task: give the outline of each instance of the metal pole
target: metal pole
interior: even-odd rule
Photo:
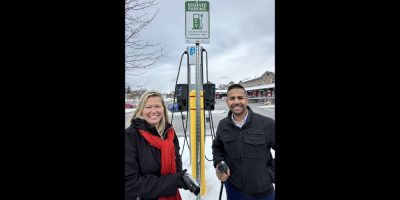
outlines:
[[[200,143],[201,139],[201,112],[200,108],[201,106],[200,97],[201,93],[200,92],[202,89],[201,75],[200,64],[200,59],[201,55],[199,43],[196,43],[196,162],[197,160],[196,165],[197,165],[196,170],[196,176],[198,183],[201,183],[201,173],[200,175],[201,169],[201,151],[200,147],[201,147]],[[198,195],[197,198],[199,200],[201,195]]]

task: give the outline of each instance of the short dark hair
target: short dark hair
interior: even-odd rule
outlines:
[[[243,89],[245,92],[246,94],[246,91],[244,87],[242,85],[238,84],[233,84],[229,86],[227,91],[228,93],[231,89],[238,88]]]

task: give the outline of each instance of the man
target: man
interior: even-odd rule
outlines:
[[[253,112],[248,105],[248,98],[244,87],[238,84],[232,84],[228,89],[226,102],[230,110],[227,117],[221,120],[218,125],[216,136],[212,145],[214,166],[216,169],[216,173],[219,180],[224,183],[228,200],[275,200],[274,184],[275,180],[275,160],[272,156],[271,152],[271,148],[275,150],[275,127],[274,120],[268,117]],[[227,165],[227,172],[225,173],[219,171],[217,166],[221,164],[223,160]]]

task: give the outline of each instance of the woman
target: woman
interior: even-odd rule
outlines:
[[[187,189],[181,177],[185,174],[186,170],[182,170],[182,161],[179,152],[179,142],[174,130],[169,122],[167,111],[162,95],[156,91],[147,91],[141,97],[137,108],[133,114],[131,124],[125,131],[125,200],[136,200],[137,198],[143,200],[182,200],[178,188],[182,188]]]

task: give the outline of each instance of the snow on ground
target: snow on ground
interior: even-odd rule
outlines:
[[[207,136],[205,143],[205,155],[207,158],[205,161],[205,177],[206,193],[200,198],[203,200],[213,200],[218,199],[220,191],[221,183],[218,179],[215,174],[215,170],[213,166],[213,162],[207,160],[212,160],[212,150],[211,146],[212,144],[212,140],[211,136]],[[185,145],[184,150],[182,156],[183,169],[187,169],[188,174],[192,174],[192,170],[190,160],[190,152],[186,144]],[[197,199],[195,195],[187,190],[180,189],[180,193],[183,200],[191,200]],[[181,148],[180,152],[182,151],[183,145],[184,137],[179,137],[180,147]],[[226,200],[225,189],[224,187],[223,192],[222,199]],[[189,137],[188,140],[190,142]]]

